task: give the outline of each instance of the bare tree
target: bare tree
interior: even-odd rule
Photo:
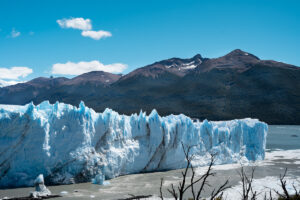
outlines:
[[[175,200],[182,200],[185,193],[188,189],[191,189],[193,197],[194,198],[191,199],[198,200],[202,198],[202,194],[206,186],[211,187],[207,179],[211,176],[215,176],[215,173],[212,172],[212,166],[214,165],[215,159],[215,155],[211,153],[211,158],[210,163],[206,172],[201,176],[197,178],[196,179],[196,174],[193,166],[191,163],[194,157],[194,155],[190,155],[190,151],[192,147],[192,146],[185,147],[183,143],[181,143],[185,156],[185,158],[187,162],[186,168],[182,172],[182,179],[179,183],[179,185],[176,190],[173,184],[171,184],[171,188],[167,190],[172,196]],[[228,186],[229,182],[227,179],[224,184],[222,184],[219,188],[215,189],[212,191],[210,199],[213,200],[222,197],[223,193],[226,189],[230,188],[230,186]],[[192,174],[191,179],[189,183],[187,183],[187,175],[190,168],[192,172]],[[160,194],[160,198],[163,200],[162,193],[162,179],[161,181]],[[195,184],[198,184],[196,183],[200,183],[200,187],[197,191],[195,188]]]
[[[242,200],[256,200],[258,195],[257,191],[254,191],[253,187],[253,183],[255,168],[253,168],[252,167],[250,176],[247,176],[243,167],[242,167],[240,172],[238,172],[239,175],[241,179],[242,185]]]
[[[300,188],[298,191],[295,185],[293,183],[293,187],[295,194],[291,195],[291,193],[290,195],[287,189],[287,181],[285,179],[287,171],[287,167],[283,175],[280,175],[280,184],[282,185],[280,185],[283,191],[283,193],[278,192],[280,191],[274,190],[273,191],[279,196],[278,200],[300,200]]]
[[[163,178],[161,178],[160,191],[160,196],[159,196],[161,200],[164,200],[162,192],[163,180]]]
[[[264,199],[265,200],[273,200],[272,194],[272,190],[270,188],[269,192],[270,193],[265,192]],[[268,193],[269,195],[269,196],[268,198]]]
[[[198,200],[203,199],[203,192],[206,187],[212,187],[209,183],[208,178],[216,175],[216,173],[212,172],[212,168],[215,162],[215,154],[211,154],[211,159],[208,167],[205,173],[201,176],[197,178],[192,162],[194,155],[191,155],[191,146],[185,147],[183,143],[181,143],[187,164],[185,169],[181,172],[182,178],[177,187],[172,184],[167,190],[175,200],[183,200],[184,195],[188,189],[190,189],[193,197],[188,200]],[[261,193],[254,190],[253,185],[255,168],[251,168],[251,172],[248,176],[243,166],[238,173],[240,177],[242,184],[241,200],[256,200]],[[283,193],[278,192],[280,191],[273,190],[279,197],[277,200],[300,200],[300,190],[298,190],[294,184],[293,187],[295,192],[296,193],[292,195],[288,193],[287,186],[287,182],[285,179],[287,171],[286,169],[282,177],[280,174],[280,180],[281,186]],[[222,185],[213,189],[208,199],[213,200],[222,200],[223,198],[224,191],[230,188],[228,179]],[[264,194],[264,200],[275,200],[272,195],[272,189]],[[160,194],[159,196],[161,200],[164,200],[162,189],[163,189],[163,183],[164,179],[161,177],[160,188]],[[145,195],[137,196],[131,195],[131,197],[126,199],[140,199],[148,197],[152,195]],[[187,176],[189,171],[191,171],[191,177],[189,182]],[[195,188],[197,183],[199,183],[199,188]]]

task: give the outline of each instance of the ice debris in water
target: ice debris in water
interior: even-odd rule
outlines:
[[[60,194],[65,195],[69,193],[66,191],[61,191]]]
[[[95,176],[92,180],[92,183],[95,184],[104,185],[108,185],[110,184],[109,181],[105,181],[105,175],[102,173],[105,171],[103,171],[101,172]]]
[[[105,178],[105,177],[101,172],[99,175],[98,173],[95,177],[95,178],[92,179],[92,183],[95,184],[103,185]]]
[[[62,103],[50,104],[47,100],[36,106],[32,103],[22,106],[0,105],[0,187],[10,187],[29,186],[33,185],[32,180],[40,174],[45,174],[48,182],[54,184],[68,184],[72,182],[88,182],[99,174],[107,179],[122,175],[134,173],[183,168],[186,163],[181,143],[192,146],[191,153],[195,155],[193,162],[193,166],[203,166],[208,164],[210,160],[210,152],[217,153],[216,164],[233,163],[244,161],[252,161],[264,159],[265,153],[266,138],[268,126],[256,119],[245,119],[226,121],[212,122],[205,120],[201,122],[194,122],[188,117],[182,114],[160,117],[155,109],[148,116],[143,112],[129,116],[119,114],[111,109],[107,109],[102,113],[97,113],[92,109],[85,106],[82,101],[78,107]]]
[[[45,197],[51,195],[51,191],[47,188],[46,187],[44,184],[44,179],[43,174],[41,174],[35,179],[34,183],[35,189],[35,191],[31,192],[30,195],[31,197],[36,198],[41,197]]]

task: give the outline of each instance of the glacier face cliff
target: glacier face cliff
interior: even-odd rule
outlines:
[[[247,119],[217,122],[210,122],[206,120],[202,122],[194,122],[188,117],[184,115],[172,115],[161,118],[154,109],[148,117],[145,113],[135,114],[129,116],[121,115],[107,108],[103,113],[98,113],[81,103],[78,108],[70,105],[61,103],[51,104],[46,101],[36,106],[32,104],[22,106],[0,105],[0,187],[16,187],[33,185],[33,181],[37,175],[44,174],[46,183],[57,184],[65,184],[73,182],[83,182],[90,181],[98,174],[102,174],[109,179],[120,175],[150,171],[185,168],[185,161],[181,143],[192,146],[191,153],[196,155],[193,164],[199,166],[208,164],[210,157],[209,152],[217,153],[217,164],[237,162],[241,160],[257,160],[264,159],[267,129],[267,124],[254,119]]]

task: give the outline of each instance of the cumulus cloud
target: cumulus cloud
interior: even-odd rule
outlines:
[[[12,38],[16,38],[16,37],[20,36],[21,33],[15,30],[15,28],[13,28],[11,32],[11,36]]]
[[[110,32],[102,30],[96,31],[92,30],[92,26],[91,21],[90,19],[78,18],[73,18],[65,19],[66,18],[57,20],[57,22],[61,28],[70,28],[82,30],[82,31],[81,35],[85,37],[89,37],[95,40],[99,40],[102,38],[111,37],[112,35]]]
[[[17,84],[19,83],[23,83],[24,82],[18,81],[9,81],[1,80],[0,78],[0,87],[4,87]]]
[[[90,30],[92,29],[91,20],[89,19],[79,18],[75,18],[65,19],[66,18],[57,20],[57,22],[61,28],[70,28],[82,30]]]
[[[12,67],[10,68],[0,68],[0,87],[4,87],[17,84],[20,83],[22,83],[22,81],[18,81],[19,78],[22,77],[24,77],[23,78],[27,76],[33,72],[33,70],[27,67]]]
[[[103,31],[101,30],[99,31],[82,31],[82,36],[87,37],[89,37],[95,40],[98,40],[102,38],[110,37],[113,35],[109,32],[107,31]]]
[[[15,66],[17,67],[5,68],[0,68],[0,79],[5,79],[16,80],[20,78],[18,77],[23,77],[23,78],[27,76],[33,72],[34,71],[30,68],[26,67],[19,67]]]
[[[72,62],[62,63],[57,63],[52,66],[52,74],[74,75],[78,75],[92,71],[102,71],[112,73],[120,73],[124,71],[127,67],[127,65],[125,64],[120,63],[116,63],[105,65],[100,62],[96,60],[88,62],[83,61],[76,63]]]

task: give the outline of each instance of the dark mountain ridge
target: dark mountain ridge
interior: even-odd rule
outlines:
[[[251,54],[238,49],[224,56],[212,59],[204,58],[199,54],[189,59],[173,58],[157,62],[135,70],[124,76],[101,72],[90,72],[71,79],[61,78],[37,78],[28,82],[6,87],[0,89],[0,104],[25,104],[31,101],[37,104],[44,100],[48,100],[52,103],[59,101],[76,105],[82,100],[90,107],[101,113],[107,107],[114,109],[120,113],[129,114],[143,110],[149,112],[155,108],[162,115],[183,113],[191,117],[212,120],[225,120],[250,117],[257,118],[270,124],[300,124],[300,68],[292,65],[269,60],[262,60]]]
[[[121,78],[121,75],[109,73],[101,71],[94,71],[86,73],[85,73],[71,79],[63,83],[65,85],[78,85],[87,84],[104,85],[109,85],[117,81]]]

